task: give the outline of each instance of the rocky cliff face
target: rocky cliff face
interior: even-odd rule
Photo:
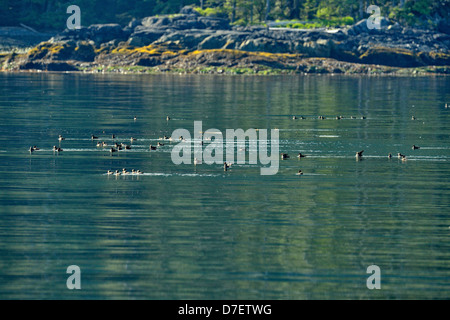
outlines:
[[[181,14],[152,17],[132,21],[124,28],[116,24],[94,25],[77,30],[67,30],[30,50],[13,68],[24,70],[30,69],[53,70],[74,70],[99,66],[107,67],[136,66],[155,68],[162,71],[178,69],[193,70],[199,66],[223,68],[257,68],[266,67],[304,72],[305,68],[311,70],[311,64],[315,63],[320,68],[312,68],[324,72],[339,72],[336,63],[351,64],[367,64],[402,68],[428,66],[450,66],[450,34],[404,28],[397,24],[391,26],[388,21],[383,21],[382,30],[369,30],[364,20],[350,28],[331,30],[304,30],[230,26],[227,20],[202,16],[188,7],[182,9]],[[331,59],[336,62],[330,67],[325,66],[316,58]]]

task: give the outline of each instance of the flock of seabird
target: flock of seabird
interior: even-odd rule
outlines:
[[[144,173],[139,170],[132,169],[132,171],[128,171],[124,167],[121,171],[117,170],[114,171],[108,170],[106,175],[140,175]],[[124,150],[130,150],[132,146],[122,143],[115,142],[110,148],[110,154]],[[357,160],[362,159],[364,150],[356,152],[355,156]],[[407,159],[406,154],[398,153],[397,156],[399,160],[406,161]],[[150,145],[149,150],[157,150],[157,147],[163,146],[165,145],[159,142],[158,141],[157,146]],[[108,147],[108,143],[99,141],[96,147]],[[62,147],[53,146],[53,151],[58,153],[63,151]],[[33,146],[28,149],[30,153],[40,150],[37,146]],[[281,159],[284,160],[291,158],[287,153],[281,153]],[[224,171],[227,171],[231,167],[231,163],[224,162]],[[303,120],[306,118],[302,116],[292,116],[293,120]],[[165,140],[172,141],[172,137],[164,136],[159,140]],[[60,143],[66,139],[60,134],[57,139]],[[307,156],[299,152],[296,158],[301,159]],[[413,145],[411,150],[416,150],[420,149],[420,146]],[[91,134],[91,140],[97,140],[100,138]],[[342,116],[336,116],[337,121],[345,118]],[[131,137],[130,142],[132,143],[138,139]],[[199,163],[196,157],[194,160],[194,166]],[[298,170],[297,175],[303,175],[302,170]],[[319,116],[318,119],[322,120],[327,119],[323,116]],[[412,116],[411,120],[417,120],[416,116]],[[388,158],[392,159],[392,154],[388,153]],[[172,120],[168,115],[166,118],[167,121]],[[361,116],[360,119],[365,120],[366,116]],[[356,116],[351,116],[350,119],[356,119]],[[116,137],[113,133],[112,140],[116,139]],[[445,104],[445,109],[448,109],[448,104]],[[137,117],[135,116],[133,121],[137,121]],[[184,138],[180,136],[179,140],[184,140]]]

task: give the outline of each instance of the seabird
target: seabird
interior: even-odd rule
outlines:
[[[365,150],[361,150],[363,151],[357,152],[355,157],[357,158],[361,158],[364,151]]]
[[[282,153],[281,156],[281,158],[282,160],[290,158],[289,157],[289,155],[287,154]]]
[[[297,157],[300,159],[301,158],[307,157],[306,156],[300,153],[299,153]]]
[[[303,175],[302,169],[301,171],[300,169],[296,175]]]
[[[414,150],[420,149],[420,147],[415,145],[413,145],[412,148]]]

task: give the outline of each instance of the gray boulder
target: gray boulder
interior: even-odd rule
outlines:
[[[122,28],[119,24],[97,24],[89,26],[88,30],[90,36],[90,40],[93,40],[97,44],[101,44],[115,39],[120,40],[126,40],[127,37]]]
[[[219,49],[223,47],[227,44],[227,38],[223,35],[219,35],[215,34],[210,36],[209,36],[202,41],[198,46],[198,49],[202,50],[207,49]]]
[[[149,45],[154,42],[158,40],[160,38],[165,34],[165,30],[147,28],[143,27],[137,27],[134,33],[132,34],[128,40],[128,43],[132,46],[140,47]]]
[[[192,6],[185,6],[180,10],[180,14],[188,15],[199,16],[200,16],[200,13],[195,10],[194,10]]]

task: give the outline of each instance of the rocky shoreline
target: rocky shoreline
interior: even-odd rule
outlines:
[[[190,7],[184,7],[180,14],[151,17],[132,21],[124,28],[117,24],[93,25],[76,30],[68,30],[43,40],[35,36],[41,42],[25,53],[11,52],[0,54],[0,62],[4,71],[110,72],[131,73],[206,73],[229,74],[405,74],[450,74],[450,36],[448,30],[444,29],[437,32],[407,28],[382,20],[382,30],[369,30],[364,20],[348,28],[329,30],[305,30],[231,26],[226,19],[201,16]],[[49,35],[41,34],[43,38]]]

